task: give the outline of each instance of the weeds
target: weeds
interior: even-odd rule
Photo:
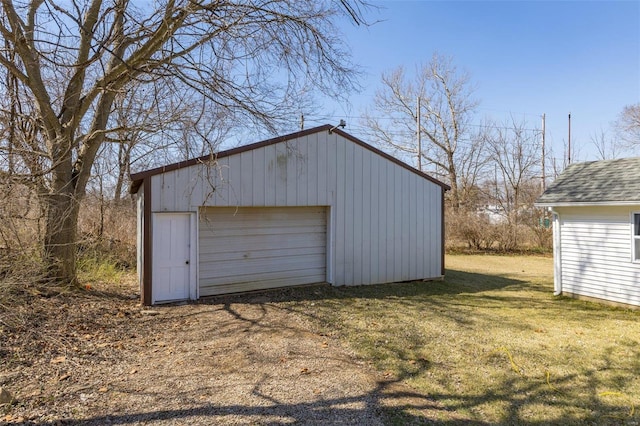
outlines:
[[[100,258],[94,255],[86,255],[78,259],[79,280],[84,285],[89,285],[94,282],[102,282],[106,283],[119,281],[123,275],[128,270],[119,265],[119,260],[108,257]]]

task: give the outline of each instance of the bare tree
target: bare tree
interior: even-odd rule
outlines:
[[[158,81],[171,82],[176,94],[205,98],[207,106],[229,111],[234,117],[252,120],[273,129],[294,111],[299,93],[315,88],[338,95],[352,89],[354,72],[333,23],[337,16],[346,15],[358,23],[362,22],[361,0],[294,1],[284,0],[229,1],[207,0],[165,0],[142,5],[129,0],[76,0],[65,2],[50,0],[0,1],[0,34],[4,41],[0,47],[0,63],[4,77],[17,81],[15,91],[24,102],[21,113],[15,113],[13,126],[23,133],[19,153],[26,168],[25,178],[35,183],[40,202],[46,212],[43,251],[52,277],[67,282],[76,282],[76,246],[79,209],[97,157],[106,141],[116,139],[117,125],[113,115],[117,99],[137,84],[152,90]],[[3,150],[16,146],[15,139],[4,144]]]
[[[16,78],[10,75],[5,75],[6,78],[0,81],[0,91],[6,95],[0,98],[0,250],[2,254],[0,264],[0,276],[13,268],[12,263],[23,255],[32,255],[30,242],[37,238],[38,232],[41,228],[42,211],[34,195],[44,186],[37,154],[33,154],[31,149],[34,136],[35,123],[28,114],[32,103],[26,100]],[[22,177],[26,175],[31,177],[27,180]]]
[[[614,125],[620,138],[626,145],[629,148],[637,151],[640,146],[640,103],[636,104],[625,106]]]
[[[435,53],[428,63],[419,68],[415,77],[409,77],[402,66],[382,76],[382,88],[376,93],[374,109],[365,115],[365,122],[378,144],[385,149],[415,157],[418,155],[417,138],[417,98],[421,101],[420,118],[420,131],[424,142],[419,163],[425,161],[435,174],[443,176],[451,186],[450,197],[451,204],[456,210],[464,201],[461,196],[466,190],[464,186],[476,180],[473,176],[482,155],[481,139],[471,137],[468,126],[477,106],[478,102],[472,98],[473,90],[468,74],[457,69],[451,58]]]
[[[111,118],[113,126],[95,160],[102,163],[103,177],[108,177],[105,182],[108,193],[112,195],[116,205],[120,202],[127,185],[132,163],[137,169],[146,168],[203,155],[215,151],[218,145],[228,134],[233,126],[233,116],[230,111],[211,105],[206,98],[189,98],[188,94],[176,97],[174,88],[160,81],[154,84],[153,91],[144,85],[131,85],[127,92],[116,97]]]
[[[606,130],[600,129],[599,132],[594,132],[591,136],[591,144],[597,149],[598,159],[605,160],[619,158],[627,152],[627,148],[617,140],[611,137]]]
[[[539,181],[541,172],[540,167],[540,131],[536,129],[530,129],[524,120],[518,121],[513,117],[501,125],[495,125],[486,136],[494,167],[494,176],[490,183],[491,196],[498,207],[506,216],[508,228],[504,234],[502,244],[504,249],[512,249],[518,246],[518,226],[522,217],[528,215],[533,207],[533,203],[540,193]]]

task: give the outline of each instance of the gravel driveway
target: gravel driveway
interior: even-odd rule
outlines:
[[[93,413],[87,424],[119,423],[134,424],[157,420],[154,424],[286,424],[290,423],[317,424],[382,424],[377,415],[375,400],[371,393],[377,385],[361,365],[355,362],[332,339],[309,332],[309,327],[293,314],[265,303],[241,303],[226,305],[192,305],[155,309],[160,313],[152,319],[162,325],[146,343],[146,351],[136,352],[125,367],[118,365],[101,409]]]
[[[356,358],[333,337],[317,334],[305,319],[286,309],[286,304],[270,303],[266,294],[214,300],[204,303],[145,308],[127,295],[112,294],[108,296],[59,296],[36,299],[24,308],[22,328],[10,326],[3,335],[8,362],[0,365],[0,385],[12,392],[17,401],[0,412],[0,423],[42,425],[72,424],[89,425],[119,424],[126,425],[152,424],[157,425],[308,424],[383,425],[380,407],[386,398],[389,384]],[[12,317],[4,316],[5,324],[20,323]]]

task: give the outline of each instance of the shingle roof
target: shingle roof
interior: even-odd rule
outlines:
[[[542,206],[551,206],[563,204],[625,204],[640,203],[640,157],[632,158],[576,163],[569,166],[547,190],[541,195],[536,204]]]

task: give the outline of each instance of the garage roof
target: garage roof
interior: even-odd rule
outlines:
[[[334,127],[329,124],[274,138],[251,144],[192,159],[171,164],[137,173],[131,174],[131,184],[130,193],[136,194],[145,178],[170,171],[208,162],[213,159],[218,159],[274,144],[284,142],[301,137],[325,131],[328,131]],[[442,187],[446,190],[451,189],[448,185],[420,171],[409,165],[339,129],[333,129],[331,131],[357,144],[422,177]]]

